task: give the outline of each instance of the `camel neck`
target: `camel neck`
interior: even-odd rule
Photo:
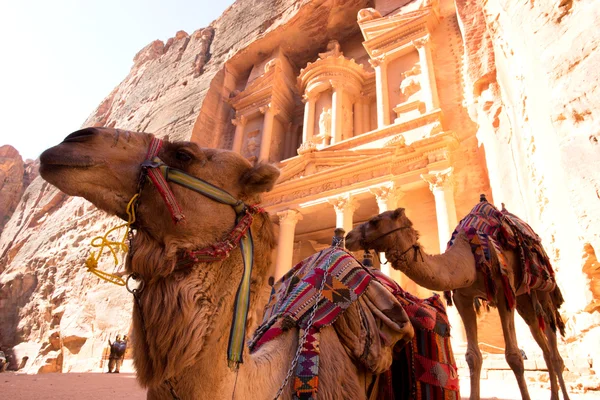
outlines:
[[[386,256],[395,268],[403,272],[410,278],[421,286],[433,290],[440,291],[451,290],[469,286],[476,280],[476,270],[475,263],[468,241],[463,237],[458,237],[454,244],[444,253],[437,255],[430,255],[424,252],[420,244],[416,243],[419,247],[422,258],[417,254],[413,258],[413,252],[409,251],[404,257],[399,257],[405,249],[391,249],[386,252]]]
[[[231,271],[239,271],[241,277],[241,253],[235,252],[227,259],[219,263],[201,264],[196,266],[187,281],[172,282],[170,287],[156,288],[162,295],[154,298],[166,297],[164,292],[176,294],[177,298],[195,298],[189,308],[184,305],[183,312],[175,310],[168,312],[180,317],[180,328],[175,330],[168,329],[161,332],[161,342],[174,344],[171,352],[164,353],[167,364],[164,368],[164,377],[170,377],[178,397],[182,399],[225,398],[245,399],[247,393],[259,393],[258,398],[272,398],[285,377],[285,369],[282,365],[289,365],[289,359],[294,353],[292,349],[268,349],[267,345],[264,350],[251,355],[244,345],[243,360],[237,372],[229,367],[227,359],[227,350],[236,292],[239,277]],[[257,299],[260,292],[269,293],[260,286],[264,279],[255,279],[252,288],[252,298],[249,311],[249,330],[262,316],[263,301]],[[158,387],[149,389],[155,398],[170,398],[166,385],[158,381]],[[256,379],[264,373],[269,376],[269,380]],[[256,265],[265,265],[266,260],[259,258]],[[180,361],[187,358],[188,362],[183,366]],[[183,343],[183,348],[177,348],[177,342]],[[193,282],[192,277],[197,277],[198,282]],[[150,334],[150,342],[156,335]],[[180,360],[177,366],[172,360]],[[295,340],[285,342],[293,345]],[[247,331],[247,337],[253,332]]]

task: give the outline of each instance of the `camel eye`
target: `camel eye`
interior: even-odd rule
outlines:
[[[369,224],[372,226],[376,228],[379,224],[380,220],[378,219],[373,219],[375,220],[371,220],[370,219]]]
[[[193,157],[187,152],[183,150],[178,150],[175,155],[175,158],[180,161],[187,162],[191,161]]]

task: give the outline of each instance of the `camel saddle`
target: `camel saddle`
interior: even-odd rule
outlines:
[[[306,335],[295,370],[294,385],[294,399],[316,399],[318,394],[318,376],[320,345],[319,340],[320,328],[332,325],[350,358],[374,376],[367,390],[367,398],[383,400],[418,399],[459,399],[458,376],[450,341],[450,328],[443,303],[437,295],[425,300],[418,299],[404,291],[392,280],[377,270],[364,266],[348,252],[338,247],[330,247],[319,252],[299,263],[273,285],[271,296],[265,310],[263,321],[248,344],[252,352],[290,329],[298,327],[300,339]],[[412,337],[409,342],[400,339]]]
[[[459,234],[464,233],[468,238],[478,269],[483,272],[486,278],[486,284],[487,300],[493,303],[497,289],[493,278],[494,272],[498,272],[502,279],[503,292],[509,307],[514,309],[516,302],[515,294],[519,288],[523,286],[528,294],[531,290],[550,291],[557,289],[553,268],[539,237],[527,223],[505,209],[499,210],[486,200],[481,200],[466,217],[461,220],[452,235],[447,247],[450,248]],[[508,263],[501,250],[513,250],[519,255],[523,269],[521,280],[513,287],[508,278]],[[498,271],[493,271],[490,248],[493,248],[498,257]],[[451,305],[451,292],[445,292],[445,295]]]

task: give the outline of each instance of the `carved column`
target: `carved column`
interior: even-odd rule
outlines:
[[[380,129],[390,124],[390,114],[388,90],[387,67],[384,55],[370,60],[369,59],[370,64],[374,67],[376,75],[376,85],[377,107],[377,128]]]
[[[371,111],[370,107],[371,99],[367,96],[362,96],[362,106],[363,110],[362,114],[363,118],[363,123],[362,123],[364,131],[363,133],[365,133],[371,131]]]
[[[356,209],[358,205],[357,201],[349,195],[345,195],[339,197],[327,200],[329,203],[333,205],[336,213],[336,228],[343,228],[347,233],[352,230],[353,224],[353,214]]]
[[[343,130],[343,103],[344,89],[342,85],[336,82],[332,82],[331,85],[333,89],[332,100],[332,129],[331,127],[332,140],[331,144],[337,143],[342,140]]]
[[[268,162],[270,150],[275,117],[280,111],[274,104],[270,103],[265,106],[259,108],[260,112],[264,114],[262,134],[259,157],[259,161],[263,161]]]
[[[303,132],[302,143],[307,143],[311,140],[314,135],[315,115],[315,111],[316,101],[318,96],[317,94],[309,93],[307,92],[303,97],[305,104],[304,119]]]
[[[446,252],[447,244],[457,224],[456,210],[454,199],[454,189],[452,179],[453,166],[444,170],[432,172],[421,175],[421,178],[427,182],[435,198],[436,213],[438,228],[438,233],[440,253]],[[466,335],[462,321],[455,307],[448,307],[447,312],[451,325],[454,329],[453,340],[453,348],[463,350],[466,343]]]
[[[396,209],[398,201],[404,194],[400,189],[395,187],[392,185],[383,186],[369,189],[370,193],[376,196],[379,213],[382,213],[387,211]],[[384,253],[379,253],[379,258],[381,262],[380,270],[388,276],[392,277],[391,265],[387,264],[387,260]],[[398,271],[398,273],[394,273],[396,279],[401,286],[401,287],[406,288],[406,276]]]
[[[423,96],[424,96],[423,100],[426,105],[426,111],[430,111],[439,108],[439,102],[434,72],[431,52],[430,35],[427,35],[422,38],[412,41],[412,44],[417,48],[422,74],[422,84],[421,84]]]
[[[243,115],[237,115],[235,119],[232,120],[232,123],[236,126],[234,139],[232,149],[234,152],[241,153],[242,144],[244,131],[244,128],[247,122],[247,118]]]
[[[435,198],[436,212],[438,227],[438,233],[440,252],[443,253],[446,249],[447,244],[457,224],[456,209],[454,199],[454,190],[451,177],[453,166],[444,170],[421,175],[421,178],[427,182]]]
[[[358,96],[354,104],[354,129],[353,136],[357,136],[367,131],[363,126],[363,114],[362,97]]]
[[[277,254],[276,261],[275,274],[274,278],[277,280],[292,268],[293,252],[295,231],[296,223],[304,217],[296,210],[291,209],[282,212],[278,212],[277,215],[279,218],[279,233]]]

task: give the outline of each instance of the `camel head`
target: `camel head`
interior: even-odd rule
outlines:
[[[373,250],[376,252],[386,252],[393,250],[409,249],[418,242],[418,232],[412,228],[412,223],[406,215],[404,208],[399,208],[393,211],[387,211],[380,214],[357,226],[346,235],[346,246],[350,251],[365,250]]]
[[[41,156],[40,173],[44,179],[69,195],[84,197],[99,208],[127,220],[126,208],[129,201],[138,191],[142,164],[145,160],[153,135],[108,128],[87,128],[75,132],[66,137],[62,143],[45,151]],[[181,249],[202,247],[213,243],[231,230],[237,214],[230,205],[220,203],[178,184],[168,184],[185,217],[183,222],[175,224],[168,208],[156,187],[148,182],[143,185],[136,214],[136,228],[163,248]],[[253,165],[238,154],[230,151],[203,148],[192,142],[164,142],[157,155],[164,164],[182,171],[186,174],[206,181],[248,204],[254,204],[260,201],[260,194],[271,189],[279,175],[278,168],[265,164]]]

